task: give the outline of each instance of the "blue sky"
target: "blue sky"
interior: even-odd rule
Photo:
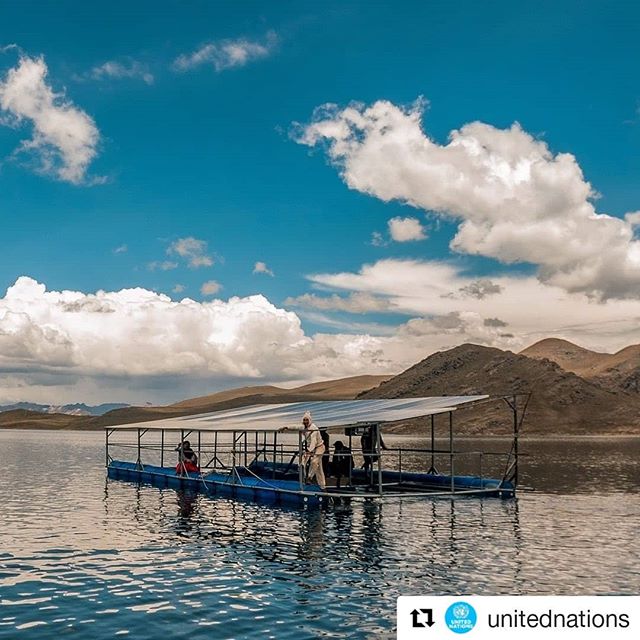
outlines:
[[[47,66],[46,86],[57,94],[54,103],[71,105],[92,119],[99,139],[90,145],[93,155],[75,182],[38,170],[46,145],[18,154],[15,149],[33,136],[33,120],[6,107],[0,114],[0,188],[4,218],[0,257],[0,289],[4,291],[23,275],[37,280],[50,291],[115,292],[134,287],[200,302],[261,294],[276,308],[296,313],[305,336],[342,333],[371,337],[388,335],[411,320],[481,312],[476,309],[442,309],[416,303],[374,304],[354,315],[331,303],[301,303],[298,297],[364,294],[389,300],[395,292],[375,282],[355,281],[364,265],[447,265],[458,278],[529,277],[598,306],[593,323],[621,322],[636,300],[635,247],[624,275],[625,287],[610,286],[600,277],[576,284],[578,269],[529,256],[535,252],[480,247],[452,250],[450,245],[466,212],[433,211],[430,198],[417,204],[408,191],[385,199],[376,185],[361,189],[348,177],[352,156],[330,156],[331,137],[305,144],[301,139],[310,123],[323,119],[313,110],[329,102],[337,105],[332,117],[336,123],[354,100],[365,108],[383,100],[406,112],[421,95],[428,103],[421,116],[424,133],[436,144],[446,146],[450,132],[477,121],[505,131],[516,121],[532,139],[546,143],[550,154],[570,153],[599,196],[591,199],[598,213],[620,218],[640,209],[640,88],[638,76],[640,10],[632,3],[542,2],[527,6],[506,2],[305,3],[227,2],[8,3],[2,10],[0,69],[3,79],[25,59],[40,60]],[[637,336],[626,325],[618,331],[570,330],[575,322],[560,323],[561,311],[540,323],[540,333],[560,334],[598,348],[618,348]],[[452,338],[431,340],[399,357],[386,352],[379,367],[397,369],[454,340],[482,337],[458,328]],[[395,241],[389,236],[389,219],[413,218],[426,239]],[[537,333],[530,327],[502,318],[512,338],[486,337],[487,344],[510,347],[514,335],[524,344]],[[196,254],[210,257],[213,264],[194,268],[175,249],[184,238],[200,242]],[[234,373],[211,366],[221,381],[274,378],[273,372]],[[242,45],[249,58],[235,65],[224,59],[224,46]],[[25,361],[6,363],[6,370],[43,366],[34,351]],[[313,376],[294,368],[283,380],[300,381]],[[203,295],[201,287],[212,280],[221,287],[214,295]],[[253,273],[256,262],[263,262],[274,274]],[[337,274],[352,274],[349,286],[337,285]],[[188,57],[205,50],[203,63]],[[107,374],[74,370],[74,376]],[[362,371],[378,368],[365,360]],[[399,278],[422,277],[411,271]]]

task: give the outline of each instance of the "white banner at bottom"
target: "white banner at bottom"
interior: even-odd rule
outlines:
[[[472,640],[498,640],[504,638],[523,640],[571,639],[576,638],[583,640],[611,640],[630,638],[640,638],[640,596],[400,596],[397,602],[397,640],[453,640],[465,638]]]

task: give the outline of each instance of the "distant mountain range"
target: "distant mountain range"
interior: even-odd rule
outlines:
[[[285,402],[363,398],[393,398],[444,395],[486,394],[498,396],[520,393],[531,393],[524,424],[525,434],[558,435],[640,434],[640,345],[633,345],[613,354],[597,353],[559,339],[545,339],[517,354],[490,347],[468,344],[433,354],[396,376],[360,376],[311,384],[291,389],[269,386],[242,387],[182,401],[168,406],[142,407],[107,405],[90,408],[97,412],[90,415],[51,413],[41,410],[33,411],[24,406],[0,413],[0,427],[37,428],[97,429],[107,426],[222,410],[246,405]],[[502,400],[456,411],[455,420],[461,432],[469,434],[504,434],[512,429],[512,415]],[[394,426],[399,431],[411,431],[417,426],[416,420]],[[97,410],[110,406],[115,407],[101,414]],[[85,405],[66,405],[72,408],[85,409]]]
[[[352,399],[361,392],[376,386],[390,377],[381,375],[364,375],[353,377],[320,382],[289,389],[272,386],[256,386],[231,389],[209,395],[186,400],[168,406],[147,406],[143,407],[127,406],[116,408],[101,415],[92,416],[51,414],[18,408],[0,413],[0,428],[35,428],[98,429],[107,426],[209,412],[254,404],[281,403],[316,400],[329,400]]]
[[[131,406],[124,403],[110,403],[91,406],[81,403],[61,405],[49,405],[24,402],[14,403],[15,404],[0,405],[0,412],[19,410],[23,410],[48,414],[57,414],[87,416],[99,416],[115,409],[119,409]]]

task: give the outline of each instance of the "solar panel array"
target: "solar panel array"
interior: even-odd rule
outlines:
[[[108,429],[133,429],[142,428],[176,430],[225,431],[274,431],[297,430],[302,428],[301,424],[304,413],[308,411],[312,414],[312,420],[319,427],[328,428],[370,423],[382,423],[421,417],[454,411],[458,407],[486,399],[487,395],[475,396],[449,396],[394,399],[320,401],[254,405],[209,413],[178,417],[116,426]]]

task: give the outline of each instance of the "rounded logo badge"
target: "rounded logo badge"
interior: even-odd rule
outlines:
[[[472,630],[476,624],[477,620],[477,615],[473,606],[463,601],[459,601],[454,603],[447,608],[445,615],[445,621],[449,629],[455,633],[466,633]]]

